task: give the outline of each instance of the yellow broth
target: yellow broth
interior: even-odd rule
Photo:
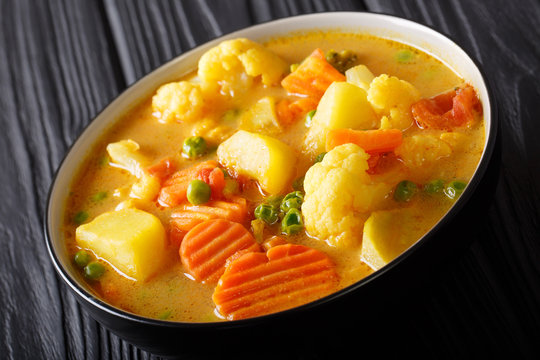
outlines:
[[[152,113],[151,97],[127,111],[112,129],[103,135],[88,158],[84,159],[78,175],[73,182],[67,205],[64,230],[68,254],[72,256],[80,249],[75,240],[76,224],[73,219],[82,211],[88,215],[87,222],[104,212],[113,210],[120,202],[129,199],[129,190],[135,178],[125,171],[110,165],[106,150],[107,144],[126,139],[136,140],[145,155],[156,161],[171,155],[180,163],[179,168],[191,166],[194,162],[180,156],[183,139],[190,136],[196,123],[158,123]],[[439,61],[420,51],[392,41],[361,34],[315,32],[270,40],[264,45],[290,64],[299,63],[317,47],[325,51],[348,49],[358,53],[358,62],[367,66],[376,75],[385,73],[410,82],[420,91],[422,98],[428,98],[463,84],[463,80]],[[159,273],[146,281],[135,281],[126,277],[101,258],[108,270],[99,281],[87,281],[89,288],[97,295],[118,308],[147,317],[189,322],[221,321],[211,297],[214,286],[196,282],[186,275],[176,249],[171,248],[169,258]],[[470,179],[476,168],[484,145],[484,125],[480,118],[472,126],[459,131],[466,136],[465,144],[450,156],[440,160],[435,169],[426,174],[391,165],[389,171],[373,176],[381,181],[393,177],[393,183],[406,179],[423,184],[430,179]],[[289,242],[306,245],[325,252],[335,264],[340,280],[339,287],[343,288],[360,280],[374,271],[360,260],[359,247],[344,251],[303,233],[286,238]],[[400,204],[388,198],[381,208],[416,207],[425,215],[414,225],[424,234],[448,211],[454,202],[443,196],[436,197],[419,194],[411,203]],[[286,96],[286,92],[281,88],[267,88],[258,83],[253,90],[216,105],[213,111],[221,115],[229,109],[245,110],[264,95]],[[302,176],[312,164],[312,159],[302,154],[302,145],[306,130],[302,119],[275,136],[292,147],[298,155],[297,176]],[[172,209],[160,207],[156,202],[143,204],[141,209],[156,215],[166,227]],[[264,198],[260,192],[253,190],[243,195],[249,199],[252,208]],[[405,137],[421,131],[437,133],[441,130],[421,130],[414,126],[404,132]],[[264,230],[267,235],[279,233],[279,224]],[[407,61],[397,61],[402,51],[409,51]],[[216,159],[215,150],[200,160]]]

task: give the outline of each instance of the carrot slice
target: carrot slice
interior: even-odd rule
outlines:
[[[215,283],[225,271],[225,265],[228,259],[237,252],[243,250],[256,251],[260,251],[260,248],[253,237],[241,224],[223,219],[214,219],[205,221],[191,229],[185,236],[181,244],[179,251],[182,263],[188,272],[198,281],[209,283]]]
[[[246,199],[238,196],[234,196],[226,201],[211,201],[203,205],[193,205],[186,203],[180,205],[179,209],[172,213],[170,222],[171,232],[171,236],[174,232],[174,237],[171,237],[171,242],[180,245],[185,234],[198,224],[207,220],[220,218],[240,223],[244,223],[247,219],[248,213],[247,203]]]
[[[288,244],[288,243],[283,237],[277,236],[272,236],[264,241],[262,244],[262,245],[265,250],[269,250],[270,248],[275,246]]]
[[[345,76],[338,71],[329,63],[325,59],[324,53],[321,49],[317,49],[302,62],[296,70],[283,79],[281,83],[282,87],[290,93],[312,97],[319,100],[332,82],[346,80]]]
[[[392,151],[402,143],[402,132],[398,129],[370,130],[335,129],[328,130],[326,141],[326,151],[330,151],[337,146],[348,143],[354,143],[370,154],[378,154]]]
[[[287,126],[292,124],[300,119],[304,116],[310,111],[316,109],[319,101],[311,96],[306,98],[302,98],[292,101],[288,99],[283,99],[276,104],[276,110],[277,116],[279,123],[283,126]]]
[[[186,193],[190,182],[195,179],[200,179],[208,183],[212,190],[212,199],[217,199],[221,197],[225,182],[223,173],[218,167],[217,169],[218,163],[212,160],[204,162],[192,167],[180,170],[173,174],[165,181],[160,191],[158,198],[158,202],[161,206],[168,207],[174,207],[186,201]],[[223,177],[220,182],[219,178],[220,174]]]
[[[304,304],[313,301],[329,294],[335,290],[339,277],[335,271],[335,266],[325,254],[319,251],[302,245],[290,244],[272,246],[266,253],[253,252],[244,254],[229,264],[219,281],[213,295],[213,299],[220,313],[228,319],[233,320],[248,318],[280,311]]]
[[[167,178],[176,171],[176,166],[174,160],[168,157],[161,160],[157,163],[146,168],[147,172],[151,175],[156,176],[162,181]]]

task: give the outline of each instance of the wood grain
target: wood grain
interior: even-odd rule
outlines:
[[[57,277],[47,255],[42,232],[42,224],[48,189],[54,173],[68,147],[97,112],[129,84],[166,61],[210,39],[253,24],[293,15],[325,11],[372,11],[393,14],[424,23],[451,36],[481,62],[497,98],[501,120],[502,168],[492,207],[488,213],[478,215],[478,226],[471,230],[472,246],[437,278],[437,282],[404,300],[402,307],[390,310],[358,350],[360,356],[371,340],[384,336],[393,341],[392,345],[379,350],[380,354],[396,357],[408,354],[439,358],[464,358],[508,355],[514,358],[537,358],[540,354],[540,208],[540,144],[536,135],[540,126],[537,109],[540,102],[539,68],[540,2],[531,0],[521,0],[518,5],[499,0],[487,2],[458,0],[445,1],[335,0],[231,0],[227,1],[59,0],[40,1],[22,0],[0,1],[0,126],[4,136],[0,144],[0,199],[0,305],[0,358],[13,359],[149,359],[155,357],[124,342],[91,319]],[[356,340],[336,346],[328,345],[328,333],[316,339],[300,339],[297,346],[288,355],[270,352],[265,356],[301,359],[334,358],[356,348]]]

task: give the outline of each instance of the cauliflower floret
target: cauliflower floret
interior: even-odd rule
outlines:
[[[166,84],[160,87],[152,99],[152,107],[160,122],[170,122],[174,120],[181,122],[192,122],[199,119],[203,115],[205,108],[205,102],[203,94],[199,85],[191,83],[187,81],[179,81]]]
[[[388,118],[388,122],[394,128],[403,130],[411,126],[413,119],[410,112],[410,108],[412,104],[420,100],[420,93],[413,85],[408,82],[386,74],[383,74],[373,79],[368,90],[367,98],[373,107]]]
[[[106,149],[112,162],[112,165],[126,170],[138,178],[141,178],[143,174],[143,169],[149,162],[148,158],[139,152],[140,147],[138,143],[130,139],[126,140],[123,140],[113,143],[108,144]]]
[[[252,84],[253,78],[260,75],[263,85],[273,85],[279,82],[284,74],[287,72],[288,66],[284,61],[275,54],[261,45],[245,38],[236,39],[225,41],[205,53],[200,59],[199,64],[198,75],[203,82],[208,84],[217,83],[219,84],[223,93],[231,95],[238,91],[247,90]]]
[[[423,169],[428,170],[436,164],[437,160],[451,155],[452,149],[448,143],[442,140],[436,134],[418,134],[405,138],[400,146],[395,149],[395,154],[399,156],[407,167],[417,169]]]
[[[345,247],[357,245],[361,242],[361,236],[364,222],[368,215],[378,204],[382,202],[391,191],[391,186],[383,183],[372,184],[369,176],[366,172],[368,165],[367,161],[369,157],[360,147],[354,144],[345,144],[337,147],[326,154],[323,161],[312,166],[306,174],[304,182],[305,196],[302,211],[306,228],[309,234],[327,242],[334,246]]]

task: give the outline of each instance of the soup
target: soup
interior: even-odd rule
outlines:
[[[80,275],[96,295],[118,308],[143,316],[173,321],[201,322],[243,319],[284,310],[322,297],[354,283],[386,265],[421,238],[446,213],[472,178],[484,146],[484,124],[476,91],[445,65],[421,51],[392,41],[362,34],[317,32],[273,39],[261,45],[246,39],[227,40],[204,54],[194,72],[183,78],[173,78],[127,112],[102,138],[85,160],[72,186],[66,209],[64,230],[67,248]]]

